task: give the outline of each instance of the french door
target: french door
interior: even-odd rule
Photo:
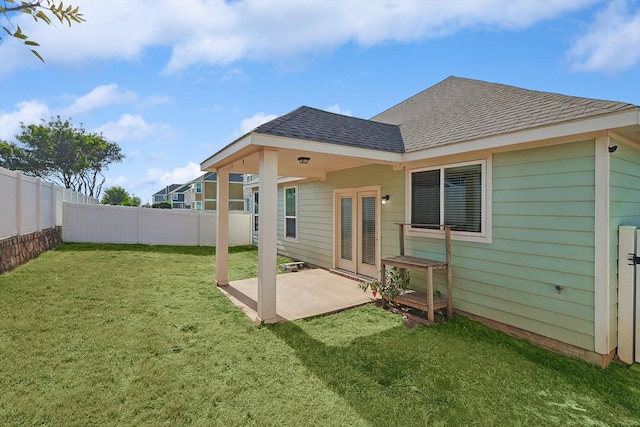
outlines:
[[[348,191],[338,191],[335,196],[336,218],[335,236],[337,260],[336,259],[337,268],[371,277],[378,277],[379,240],[378,236],[380,219],[378,210],[379,190],[350,190]]]

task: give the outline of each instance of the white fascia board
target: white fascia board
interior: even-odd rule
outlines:
[[[205,160],[200,164],[201,170],[204,171],[213,166],[219,164],[229,157],[248,147],[252,144],[252,134],[248,134],[226,146],[226,147],[216,153]]]
[[[362,159],[381,162],[395,163],[402,161],[402,154],[398,153],[369,149],[359,148],[321,142],[304,140],[260,134],[253,134],[251,142],[252,144],[271,148],[292,150],[313,153],[318,153]]]
[[[574,121],[506,134],[446,145],[403,154],[403,161],[407,162],[419,160],[429,157],[438,157],[465,153],[475,151],[486,150],[543,140],[565,137],[572,135],[597,132],[622,127],[640,124],[640,110],[638,108],[617,113],[587,119]]]

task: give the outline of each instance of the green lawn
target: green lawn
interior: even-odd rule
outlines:
[[[67,244],[0,278],[0,425],[93,425],[312,426],[541,425],[640,425],[640,373],[615,362],[605,370],[553,354],[460,317],[440,326],[405,328],[400,318],[371,305],[326,317],[269,326],[255,326],[213,286],[214,253],[210,248],[192,248]],[[236,248],[230,255],[231,280],[256,275],[256,249]]]

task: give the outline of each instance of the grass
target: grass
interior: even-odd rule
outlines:
[[[79,425],[342,426],[577,425],[640,425],[640,374],[615,362],[605,370],[557,355],[460,317],[439,326],[406,328],[400,318],[371,305],[327,317],[267,326],[255,326],[213,286],[214,252],[208,248],[68,244],[0,277],[0,425]],[[256,249],[241,246],[230,253],[231,280],[256,275]]]

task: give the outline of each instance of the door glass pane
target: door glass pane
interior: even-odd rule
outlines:
[[[341,238],[341,258],[347,260],[352,260],[352,236],[353,232],[352,227],[352,198],[341,198]]]
[[[375,238],[376,210],[376,196],[372,197],[362,197],[361,201],[362,205],[362,246],[361,250],[362,254],[362,263],[370,265],[376,265]]]

